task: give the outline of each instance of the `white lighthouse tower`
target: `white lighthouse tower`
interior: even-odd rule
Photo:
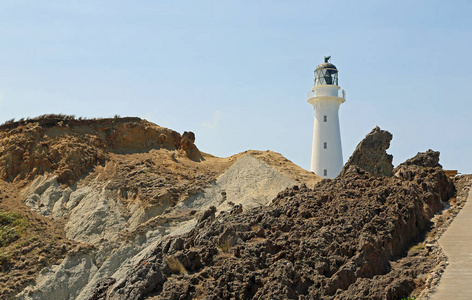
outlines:
[[[334,178],[339,174],[343,166],[342,151],[338,112],[340,105],[345,102],[345,91],[341,89],[341,98],[338,94],[340,87],[338,84],[338,70],[333,64],[329,63],[330,56],[327,56],[322,64],[318,65],[314,72],[315,76],[314,88],[308,94],[308,102],[313,105],[315,112],[313,140],[312,148],[311,171],[320,176],[326,178]]]

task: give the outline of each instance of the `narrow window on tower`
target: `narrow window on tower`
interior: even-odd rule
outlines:
[[[327,176],[328,174],[328,173],[327,169],[324,169],[324,176]]]
[[[327,142],[324,142],[323,144],[323,148],[326,149],[327,149]]]
[[[323,121],[326,122],[327,122],[327,115],[324,115],[323,117]]]

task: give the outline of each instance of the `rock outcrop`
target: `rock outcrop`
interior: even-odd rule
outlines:
[[[428,203],[431,209],[430,216],[434,213],[442,209],[442,201],[445,201],[453,196],[455,191],[453,182],[450,180],[446,180],[446,176],[442,169],[442,167],[439,163],[439,152],[430,149],[425,152],[420,152],[414,157],[409,159],[395,168],[393,172],[396,177],[408,180],[413,180],[425,186],[425,191],[422,197],[426,203]]]
[[[215,213],[214,207],[210,208],[194,229],[185,235],[161,240],[149,254],[138,263],[132,272],[104,290],[102,283],[98,284],[93,299],[124,299],[181,299],[203,298],[210,299],[321,299],[399,299],[409,294],[415,287],[417,273],[413,270],[396,270],[389,260],[399,255],[425,228],[430,217],[429,206],[421,197],[431,189],[450,188],[449,183],[433,181],[430,186],[416,180],[406,180],[395,177],[374,177],[360,168],[352,167],[344,175],[332,180],[324,180],[313,189],[304,186],[289,188],[279,194],[272,205],[244,211],[235,208],[232,212]],[[418,169],[418,178],[428,178],[430,169]],[[451,181],[446,177],[438,177],[442,180]],[[440,192],[450,194],[451,189]]]
[[[199,161],[203,160],[203,157],[198,149],[195,145],[195,135],[193,132],[189,132],[185,131],[182,136],[180,143],[180,148],[184,151],[185,151],[187,157],[195,161]]]
[[[443,167],[439,164],[439,160],[440,152],[429,149],[425,152],[418,152],[416,156],[407,160],[401,164],[395,169],[397,169],[401,168],[403,166],[409,166],[411,165],[423,167],[437,168],[441,168]]]
[[[350,166],[356,166],[368,172],[375,177],[388,176],[392,176],[393,164],[392,165],[393,156],[386,153],[386,149],[388,149],[393,135],[387,131],[382,130],[378,127],[376,127],[360,142],[346,164],[344,166],[339,176],[344,176],[348,170]]]

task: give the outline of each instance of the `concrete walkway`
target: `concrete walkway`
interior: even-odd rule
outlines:
[[[455,218],[446,231],[439,240],[439,244],[445,253],[449,260],[449,264],[446,268],[438,285],[436,293],[432,295],[431,300],[456,299],[472,299],[472,190],[471,188],[466,202],[464,206]]]

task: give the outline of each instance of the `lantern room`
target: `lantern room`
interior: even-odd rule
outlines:
[[[324,58],[325,62],[317,66],[317,67],[314,72],[315,74],[315,86],[326,85],[331,85],[338,86],[338,71],[335,65],[332,64],[327,61],[332,57],[328,56]]]

